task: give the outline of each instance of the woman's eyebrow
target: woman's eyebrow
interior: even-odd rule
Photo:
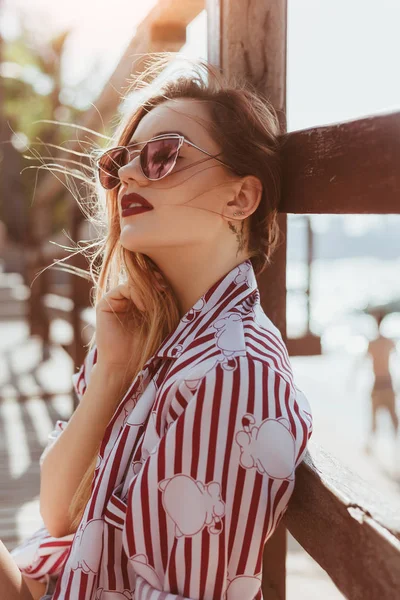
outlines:
[[[148,139],[152,139],[155,137],[166,134],[177,134],[182,136],[186,138],[189,142],[194,143],[185,133],[178,131],[172,131],[168,130],[170,131],[162,131],[155,134],[150,138]],[[128,143],[130,144],[141,143],[139,140],[133,139]],[[149,140],[144,140],[147,141]]]

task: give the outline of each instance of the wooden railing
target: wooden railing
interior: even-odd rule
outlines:
[[[354,600],[396,599],[400,595],[400,512],[381,495],[356,474],[348,469],[332,456],[311,441],[306,456],[296,474],[297,478],[295,488],[288,510],[282,522],[301,545],[328,574],[345,597]]]
[[[262,589],[264,600],[285,600],[286,529],[328,573],[343,595],[352,600],[394,600],[400,596],[400,516],[372,489],[311,440],[307,456],[298,469],[295,490],[284,518],[264,548]],[[400,113],[393,113],[285,134],[283,188],[279,225],[284,238],[287,232],[287,214],[400,213],[400,137],[392,133],[400,130]],[[286,0],[207,0],[208,38],[209,60],[229,74],[244,76],[272,101],[282,120],[282,129],[286,132],[286,45],[287,11]],[[88,112],[83,124],[93,128],[98,109],[106,121],[116,112],[119,96],[112,89],[119,91],[129,77],[133,53],[157,50],[178,49],[184,42],[184,28],[204,8],[201,1],[162,0],[137,30],[137,34],[94,109]],[[273,264],[258,280],[262,306],[286,339],[286,245],[282,244],[275,253]],[[70,312],[77,341],[72,352],[78,367],[82,357],[81,326],[82,304],[74,294]],[[39,205],[46,206],[60,183],[50,175],[44,181],[39,192]],[[51,310],[50,296],[37,314]],[[44,284],[40,297],[51,291]]]

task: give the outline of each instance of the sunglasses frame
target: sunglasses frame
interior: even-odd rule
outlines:
[[[182,135],[174,133],[169,134],[162,134],[142,142],[136,142],[132,144],[128,144],[127,146],[116,146],[107,150],[96,160],[96,165],[99,172],[100,168],[99,162],[105,155],[115,150],[122,149],[128,149],[132,147],[144,144],[143,148],[138,152],[140,156],[149,142],[165,139],[179,139],[179,143],[173,163],[170,168],[162,177],[156,178],[150,178],[144,173],[140,159],[139,163],[142,175],[151,181],[158,181],[171,174],[176,165],[180,150],[185,142],[186,143],[195,148],[208,155],[208,157],[190,164],[174,172],[180,172],[186,169],[211,159],[214,158],[222,164],[232,170],[232,167],[217,157],[221,152],[216,155],[213,155],[188,140]],[[121,181],[111,188],[103,188],[109,190],[111,190],[120,185]]]

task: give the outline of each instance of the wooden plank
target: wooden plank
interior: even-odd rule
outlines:
[[[152,12],[145,18],[140,26],[141,27],[147,28],[149,21],[155,21],[166,24],[170,22],[178,22],[186,26],[204,9],[205,5],[204,0],[185,0],[183,3],[182,0],[160,0],[154,8]]]
[[[327,572],[341,592],[351,600],[363,600],[368,599],[393,600],[398,597],[400,588],[400,506],[391,506],[383,496],[314,442],[310,440],[309,449],[305,459],[298,469],[295,489],[288,509],[282,521],[299,543]]]
[[[211,0],[207,1],[208,20],[208,59],[214,64],[221,67],[226,75],[244,78],[253,84],[255,88],[269,98],[281,118],[282,131],[286,131],[286,34],[287,12],[286,0]],[[258,280],[262,306],[286,339],[286,247],[287,217],[282,213],[279,217],[279,225],[283,241],[274,254],[272,265],[262,273]],[[285,583],[286,529],[279,526],[264,547],[262,589],[264,600],[283,600],[285,596]]]
[[[307,333],[300,337],[286,339],[286,345],[288,352],[290,356],[313,356],[322,354],[321,337],[315,335],[311,333]]]
[[[151,27],[150,33],[151,39],[153,43],[158,43],[162,44],[171,43],[176,44],[178,49],[186,43],[186,26],[179,23],[172,22],[166,23],[154,23]]]
[[[286,213],[351,214],[400,214],[400,112],[398,111],[322,127],[318,127],[289,133],[283,140],[283,180],[281,211]]]

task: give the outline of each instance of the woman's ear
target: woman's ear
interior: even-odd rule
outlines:
[[[228,202],[231,214],[236,213],[240,215],[243,219],[248,217],[255,212],[258,207],[262,197],[262,193],[263,189],[261,181],[258,177],[251,175],[247,175],[238,180],[238,190],[234,199]]]

